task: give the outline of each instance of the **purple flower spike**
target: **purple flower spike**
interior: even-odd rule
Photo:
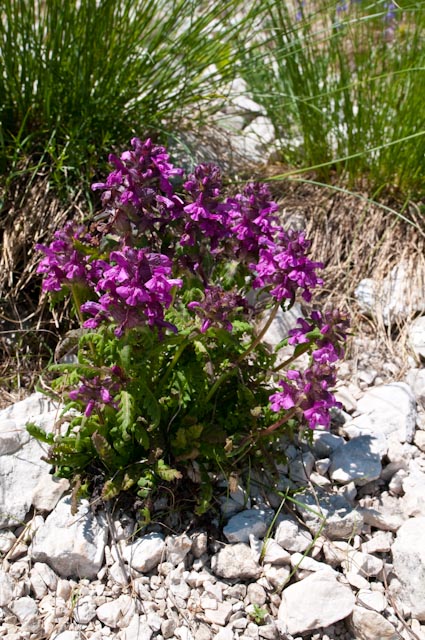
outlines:
[[[278,391],[269,398],[272,410],[277,412],[297,407],[309,427],[313,429],[319,426],[329,429],[330,423],[330,410],[334,407],[340,407],[334,396],[329,390],[335,383],[335,370],[326,364],[315,363],[310,368],[303,372],[291,370],[287,372],[286,379],[278,382],[283,391]]]
[[[307,301],[311,301],[311,291],[317,286],[322,284],[322,280],[316,275],[316,270],[323,267],[321,263],[313,262],[307,258],[307,252],[310,246],[303,233],[292,231],[279,231],[278,236],[278,242],[267,248],[260,249],[258,262],[250,264],[249,267],[256,276],[253,282],[253,288],[262,288],[271,286],[270,293],[278,302],[285,299],[294,300],[298,289],[302,289],[302,297]]]
[[[44,274],[44,278],[42,288],[46,291],[60,291],[64,285],[80,284],[91,286],[95,275],[89,263],[89,257],[76,248],[76,240],[83,244],[86,237],[84,234],[84,228],[80,226],[76,226],[72,223],[68,221],[63,229],[55,232],[54,239],[49,246],[37,244],[35,248],[43,252],[45,256],[40,262],[37,269],[37,273]]]

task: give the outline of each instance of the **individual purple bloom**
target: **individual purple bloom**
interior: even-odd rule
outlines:
[[[151,327],[157,326],[161,330],[165,328],[176,330],[174,326],[164,320],[164,310],[168,308],[172,302],[172,296],[171,292],[174,287],[182,287],[182,279],[171,277],[171,261],[165,255],[149,253],[144,249],[138,250],[124,245],[121,251],[113,251],[110,255],[111,264],[106,266],[97,284],[96,290],[100,297],[96,302],[90,301],[82,305],[81,311],[94,317],[85,321],[84,327],[94,328],[107,319],[111,319],[118,324],[115,333],[122,336],[123,331],[138,326],[147,325]]]
[[[119,367],[113,367],[111,370],[111,375],[95,376],[92,378],[84,378],[79,388],[69,392],[69,396],[71,400],[78,401],[85,405],[84,416],[89,417],[95,409],[102,410],[105,405],[110,405],[117,409],[118,405],[113,399],[122,387],[123,381],[122,373],[118,371]]]
[[[265,248],[260,248],[258,262],[249,264],[249,268],[254,272],[255,276],[253,283],[254,288],[272,287],[269,292],[278,302],[287,299],[292,301],[295,297],[298,289],[302,289],[302,298],[307,301],[311,301],[311,291],[323,282],[316,274],[316,270],[323,267],[321,263],[311,261],[307,256],[307,252],[310,246],[303,233],[295,231],[280,231],[277,235],[277,242],[272,246]]]
[[[204,298],[201,302],[197,301],[190,302],[187,306],[190,310],[194,310],[196,314],[202,318],[201,333],[205,333],[210,326],[220,326],[228,331],[232,331],[233,327],[229,318],[233,317],[241,310],[247,310],[247,301],[241,296],[232,292],[227,292],[217,286],[205,288]]]
[[[81,246],[88,238],[84,234],[84,228],[81,226],[75,226],[72,222],[67,222],[63,229],[55,232],[54,239],[49,246],[36,244],[35,248],[43,252],[45,256],[40,262],[36,272],[45,275],[42,286],[43,290],[48,291],[60,291],[63,285],[81,284],[90,286],[95,278],[95,274],[91,275],[90,257],[83,253],[80,248],[75,247],[77,240]]]

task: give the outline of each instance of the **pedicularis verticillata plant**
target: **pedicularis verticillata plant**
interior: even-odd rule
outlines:
[[[187,177],[171,164],[164,148],[133,138],[131,151],[109,158],[115,168],[104,183],[95,183],[92,188],[102,192],[103,211],[88,229],[70,224],[56,233],[51,246],[37,246],[44,254],[38,270],[44,275],[43,288],[54,296],[72,295],[82,328],[76,364],[54,364],[53,369],[62,373],[53,386],[66,401],[60,434],[47,436],[31,425],[29,431],[51,443],[49,458],[58,475],[71,478],[76,486],[91,491],[100,478],[104,500],[132,487],[144,498],[160,483],[172,482],[188,476],[200,478],[197,511],[207,509],[211,495],[211,476],[215,472],[241,469],[247,456],[262,462],[274,452],[269,445],[287,429],[329,426],[331,408],[338,405],[330,390],[335,382],[335,363],[342,355],[348,320],[339,311],[311,313],[311,317],[299,318],[298,325],[279,346],[293,346],[290,356],[278,364],[279,349],[269,350],[261,340],[279,309],[288,310],[299,293],[306,302],[311,300],[311,291],[322,283],[316,272],[322,266],[308,259],[309,243],[302,232],[285,230],[278,221],[277,208],[264,184],[248,183],[238,195],[223,197],[220,170],[215,165],[201,164]],[[309,366],[294,368],[300,354],[310,354]]]

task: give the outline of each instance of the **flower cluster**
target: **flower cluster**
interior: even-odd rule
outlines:
[[[50,246],[36,245],[44,254],[37,271],[45,276],[43,288],[56,293],[64,288],[84,287],[84,301],[79,310],[83,317],[83,327],[95,331],[102,327],[113,328],[115,339],[126,338],[134,328],[148,328],[164,347],[163,362],[173,351],[166,338],[187,329],[188,322],[191,336],[216,336],[218,328],[232,333],[237,319],[247,321],[262,310],[261,303],[250,306],[247,301],[252,288],[257,290],[256,300],[271,299],[270,306],[277,303],[286,307],[299,296],[309,302],[314,289],[323,283],[317,272],[323,265],[308,258],[310,244],[303,232],[284,229],[279,220],[277,203],[273,202],[268,187],[251,181],[238,193],[224,198],[220,169],[213,164],[199,164],[185,179],[183,169],[174,167],[165,148],[133,138],[132,149],[109,159],[115,168],[104,182],[95,183],[92,188],[101,191],[104,210],[99,218],[102,222],[88,233],[81,227],[68,224],[57,232]],[[279,389],[269,397],[273,411],[296,410],[311,427],[329,425],[329,410],[337,404],[329,390],[335,381],[334,363],[344,355],[342,345],[347,333],[347,319],[339,312],[313,312],[309,318],[298,320],[298,327],[290,332],[288,342],[295,347],[305,344],[311,359],[310,367],[303,372],[291,370],[278,383]],[[117,389],[117,377],[95,377],[84,380],[79,388],[71,392],[71,398],[85,404],[86,416],[111,404]]]
[[[69,393],[70,400],[82,402],[85,406],[84,416],[89,417],[95,409],[101,409],[105,405],[109,405],[117,409],[117,404],[114,400],[114,396],[119,392],[122,387],[123,381],[123,377],[122,372],[118,366],[114,366],[110,370],[109,374],[101,376],[97,375],[90,378],[85,378],[78,389],[72,390]]]
[[[43,285],[43,290],[53,292],[60,291],[64,285],[67,285],[79,283],[84,285],[96,279],[95,265],[89,266],[88,257],[80,252],[76,247],[77,242],[84,240],[85,231],[82,226],[75,226],[71,223],[67,223],[63,229],[55,232],[53,242],[48,246],[38,244],[34,247],[46,255],[40,262],[37,269],[37,273],[44,275]]]
[[[278,412],[295,408],[299,410],[310,428],[314,429],[319,426],[328,428],[330,424],[330,409],[341,406],[330,391],[336,381],[334,368],[327,365],[315,363],[303,372],[295,370],[289,370],[286,374],[286,378],[279,381],[279,385],[283,391],[278,391],[269,397],[272,411]]]
[[[172,301],[171,291],[174,287],[182,287],[182,279],[170,277],[172,269],[170,261],[165,255],[148,253],[145,249],[138,250],[125,245],[121,251],[113,251],[110,255],[110,263],[106,264],[95,288],[96,292],[102,295],[97,301],[88,301],[81,306],[81,311],[93,316],[82,325],[87,328],[97,328],[101,322],[112,320],[118,325],[115,331],[117,336],[122,335],[124,331],[147,323],[150,327],[157,326],[160,330],[167,328],[177,330],[172,324],[164,320],[164,310],[169,307]]]
[[[234,292],[227,292],[217,286],[206,288],[202,302],[196,301],[192,301],[187,305],[190,310],[194,310],[202,319],[200,331],[204,334],[210,326],[220,326],[229,331],[232,331],[232,324],[229,318],[236,315],[242,311],[246,311],[248,307],[246,299]]]

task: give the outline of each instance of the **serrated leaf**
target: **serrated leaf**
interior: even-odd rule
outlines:
[[[120,397],[119,404],[119,410],[116,417],[118,426],[124,441],[129,441],[131,438],[129,431],[131,432],[135,421],[135,402],[131,393],[125,390],[121,390],[119,396]]]
[[[117,457],[113,449],[104,436],[97,431],[91,435],[91,440],[94,447],[100,458],[107,466],[112,467],[117,467]]]
[[[160,478],[168,482],[182,478],[182,474],[177,470],[172,468],[168,465],[161,459],[157,461],[156,471]]]
[[[44,429],[34,423],[26,423],[26,428],[29,434],[33,437],[41,442],[51,445],[54,443],[54,437],[53,433],[46,433]]]
[[[144,409],[148,415],[153,426],[156,427],[160,424],[161,416],[161,409],[157,399],[149,388],[143,381],[139,381],[140,387],[142,394],[142,400]]]

